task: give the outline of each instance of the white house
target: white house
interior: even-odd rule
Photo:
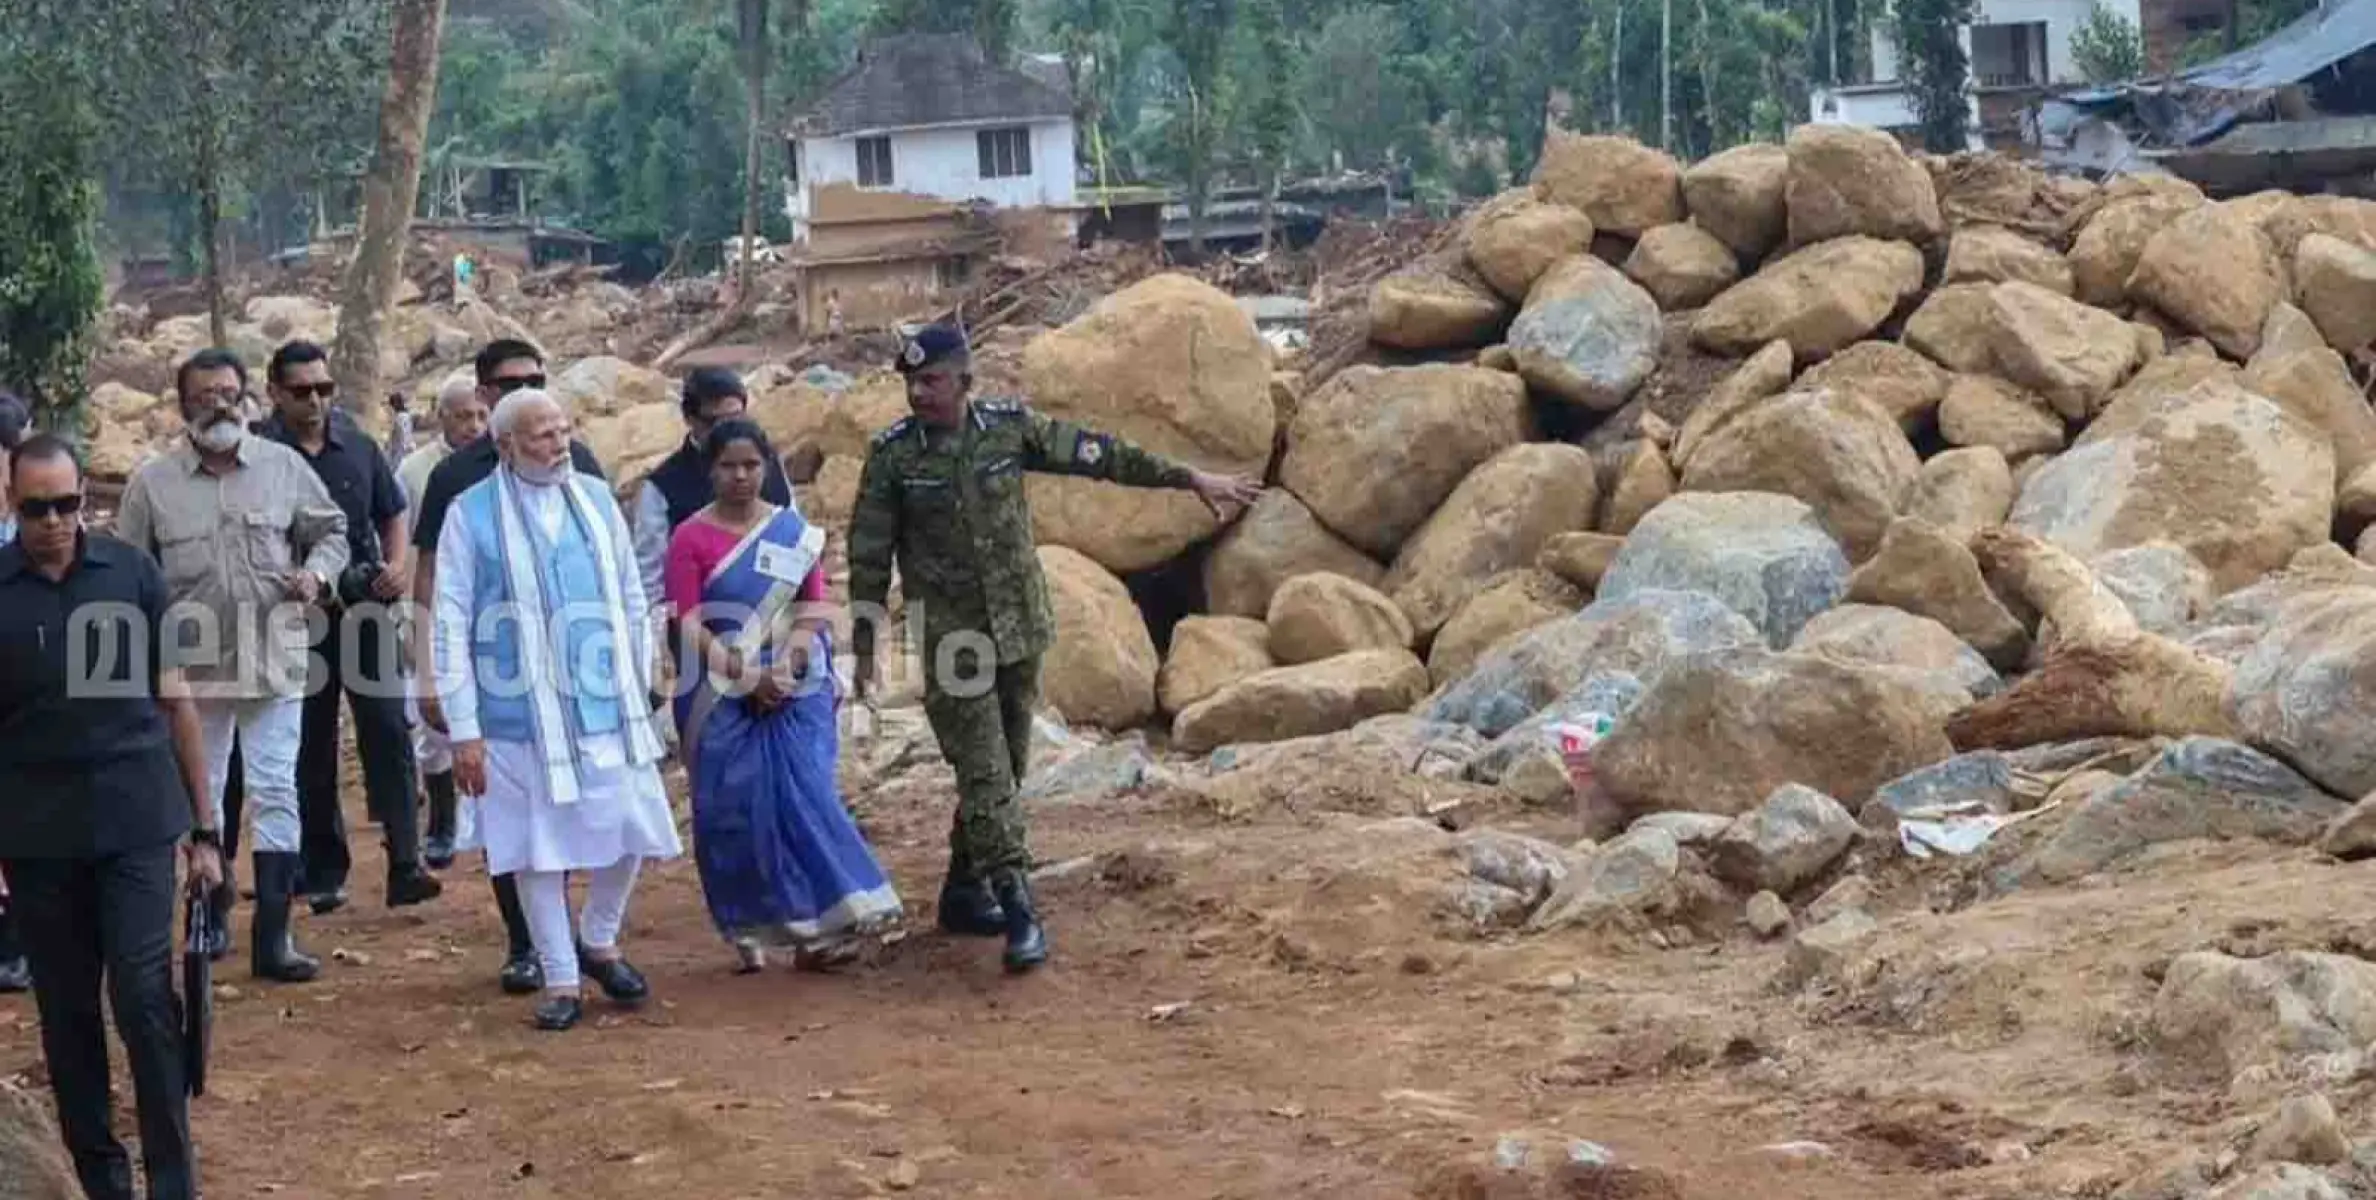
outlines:
[[[2141,27],[2143,0],[1980,0],[1979,19],[1959,32],[1970,66],[1968,145],[1977,150],[1985,139],[2012,135],[2026,99],[2044,89],[2086,83],[2071,57],[2071,38],[2099,3]],[[1872,80],[1813,91],[1810,118],[1815,123],[1850,124],[1904,132],[1917,124],[1909,92],[1901,81],[1898,50],[1886,25],[1878,25],[1871,31]]]

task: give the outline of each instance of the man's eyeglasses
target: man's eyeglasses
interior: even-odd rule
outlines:
[[[18,499],[17,510],[21,518],[26,521],[37,521],[53,516],[73,516],[81,511],[84,498],[79,492],[55,497],[26,497]]]
[[[310,397],[320,399],[328,399],[336,395],[337,385],[334,381],[323,381],[310,384],[283,385],[283,390],[292,396],[300,398]]]
[[[542,389],[546,386],[546,376],[542,374],[524,376],[500,377],[491,382],[493,387],[499,395],[509,395],[525,388]]]

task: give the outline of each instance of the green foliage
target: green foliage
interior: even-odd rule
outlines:
[[[53,37],[65,23],[45,0],[0,0],[0,162],[8,165],[0,174],[0,383],[25,394],[42,426],[70,434],[79,432],[85,358],[94,320],[101,306],[103,281],[93,242],[99,203],[96,119],[86,101],[88,77],[77,48]]]
[[[2235,0],[2236,26],[2235,46],[2248,46],[2268,37],[2316,7],[2318,0]],[[2181,50],[2179,66],[2184,67],[2197,65],[2225,55],[2231,49],[2227,31],[2204,34],[2189,40]]]
[[[1977,0],[1895,0],[1893,35],[1901,56],[1901,74],[1908,88],[1924,145],[1933,152],[1948,153],[1966,149],[1970,116],[1967,96],[1970,66],[1959,36],[1961,28],[1977,19]]]
[[[2074,63],[2089,83],[2108,83],[2136,79],[2145,73],[2144,47],[2141,32],[2135,22],[2099,3],[2093,6],[2087,19],[2073,32],[2070,47]]]
[[[907,32],[972,32],[994,61],[1005,61],[1012,51],[1018,16],[1016,0],[880,0],[869,31],[880,35]]]

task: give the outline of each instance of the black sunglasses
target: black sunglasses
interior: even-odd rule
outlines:
[[[309,384],[283,385],[283,390],[295,397],[308,397],[328,399],[335,395],[338,385],[332,380]]]
[[[507,395],[525,388],[543,389],[546,385],[546,376],[541,374],[499,378],[491,382],[498,395]]]
[[[79,513],[82,509],[84,498],[79,492],[50,498],[26,497],[18,501],[17,508],[21,518],[27,521],[37,521],[52,516],[69,516]]]

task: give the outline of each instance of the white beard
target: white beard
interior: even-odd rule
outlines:
[[[223,453],[231,450],[238,445],[245,432],[236,419],[221,421],[190,432],[190,438],[194,445],[203,451],[214,453]]]
[[[513,474],[523,482],[533,486],[547,487],[561,484],[571,473],[573,465],[565,461],[557,466],[547,467],[522,461],[516,461],[510,466]]]

